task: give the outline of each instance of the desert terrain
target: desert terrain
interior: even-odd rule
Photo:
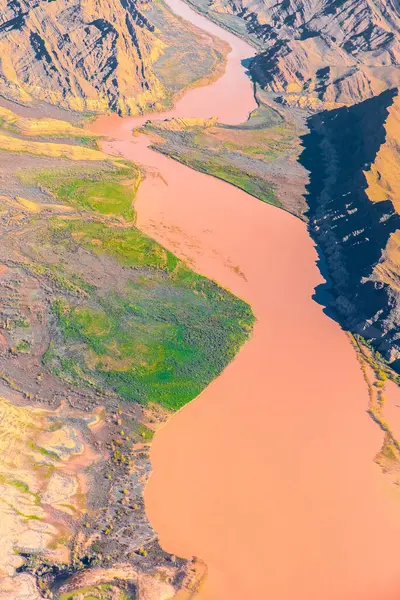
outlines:
[[[397,561],[400,483],[398,254],[399,212],[398,8],[395,3],[362,1],[355,11],[350,3],[288,2],[277,8],[267,2],[141,2],[120,0],[55,3],[40,0],[27,8],[23,2],[4,3],[0,18],[0,445],[1,529],[0,598],[15,600],[190,600],[260,599],[397,600],[400,590]]]

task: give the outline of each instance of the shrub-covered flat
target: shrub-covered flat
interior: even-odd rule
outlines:
[[[51,341],[42,358],[44,368],[72,384],[115,393],[122,399],[143,403],[156,402],[169,409],[178,409],[201,392],[227,365],[250,334],[254,318],[250,306],[213,282],[193,272],[186,264],[135,227],[132,203],[141,175],[136,167],[123,162],[116,162],[103,169],[89,166],[75,169],[58,169],[21,173],[20,177],[25,183],[29,181],[61,202],[77,208],[79,212],[49,218],[42,222],[33,218],[29,238],[30,270],[51,282],[55,292],[50,303]]]
[[[27,152],[23,168],[14,167],[10,185],[21,189],[17,205],[24,210],[24,234],[11,239],[26,271],[43,283],[48,295],[48,343],[40,359],[47,371],[75,388],[115,394],[121,399],[143,403],[156,402],[169,409],[178,409],[197,395],[223,370],[251,333],[254,318],[250,307],[214,282],[194,273],[185,263],[136,228],[133,202],[143,174],[136,165],[80,145],[79,130],[68,129],[70,139],[52,142],[21,139],[22,124],[26,129],[30,123],[7,114],[8,152],[13,153],[16,165],[21,164],[21,152]],[[28,359],[35,350],[32,332],[21,332],[13,350]]]
[[[134,216],[132,202],[137,189],[140,183],[141,175],[139,170],[135,165],[119,161],[120,162],[96,168],[81,168],[77,167],[35,172],[21,173],[19,178],[24,182],[28,182],[36,184],[58,198],[62,202],[70,203],[79,208],[95,211],[105,215],[116,215],[132,220]]]
[[[82,380],[110,388],[123,398],[141,402],[154,401],[172,409],[177,409],[196,396],[224,367],[234,356],[251,331],[253,317],[249,306],[211,281],[190,271],[186,265],[136,229],[112,229],[103,224],[56,220],[53,224],[52,233],[67,253],[73,253],[78,243],[95,255],[108,254],[115,257],[117,261],[132,268],[132,274],[124,288],[117,293],[110,290],[102,293],[94,287],[85,300],[60,297],[53,301],[52,310],[64,342],[61,346],[52,345],[44,356],[44,364],[56,373],[65,373],[77,381]]]

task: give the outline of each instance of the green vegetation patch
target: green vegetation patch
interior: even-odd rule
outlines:
[[[156,267],[170,272],[176,269],[179,261],[173,254],[134,227],[128,228],[112,228],[105,224],[92,221],[88,222],[77,220],[64,222],[59,220],[54,220],[53,232],[60,240],[63,232],[69,231],[74,239],[86,248],[97,254],[107,254],[115,258],[120,264],[128,266],[137,266]]]
[[[52,459],[53,460],[59,461],[60,457],[56,453],[36,444],[33,442],[29,442],[29,445],[31,449],[39,453],[44,456]]]
[[[150,429],[143,424],[139,423],[137,423],[136,428],[138,434],[142,437],[144,441],[150,441],[152,440],[154,435],[154,431]]]
[[[299,152],[298,129],[294,124],[284,123],[281,116],[276,111],[260,102],[259,107],[253,112],[245,123],[232,126],[219,123],[201,122],[193,123],[173,119],[169,122],[148,121],[145,125],[145,129],[157,133],[157,139],[152,146],[156,150],[192,168],[230,183],[262,201],[281,207],[283,206],[279,199],[275,183],[276,177],[266,165],[274,161],[288,159],[295,160]]]
[[[202,158],[201,155],[195,156],[191,153],[179,153],[165,152],[164,146],[159,146],[157,150],[196,170],[221,179],[243,190],[249,194],[265,202],[281,207],[282,205],[275,194],[275,186],[252,173],[231,164],[228,160],[224,161],[222,157],[216,157],[213,161],[207,158]]]
[[[55,265],[47,266],[35,263],[28,263],[23,266],[26,270],[37,275],[43,275],[53,282],[54,285],[61,290],[67,291],[71,294],[78,296],[85,296],[89,292],[93,291],[94,287],[88,284],[74,273],[70,273],[66,274],[63,266],[59,264]]]
[[[125,592],[110,584],[99,584],[99,585],[76,589],[71,592],[68,592],[60,596],[59,600],[74,600],[77,598],[84,600],[127,600],[128,596]]]
[[[251,309],[247,304],[213,282],[190,271],[184,263],[135,229],[111,228],[101,224],[79,221],[56,221],[53,226],[58,230],[63,229],[93,252],[111,254],[121,265],[134,267],[132,277],[122,293],[109,292],[100,294],[93,292],[84,300],[79,302],[61,297],[52,303],[52,310],[65,343],[64,347],[52,345],[43,357],[44,363],[57,374],[66,374],[76,380],[90,382],[113,390],[124,399],[142,402],[155,401],[171,409],[179,408],[199,394],[209,382],[217,376],[230,361],[250,334],[254,319]]]
[[[25,340],[22,340],[17,346],[16,348],[18,352],[24,353],[28,353],[30,349],[31,345],[29,341]]]
[[[23,183],[38,185],[46,191],[56,196],[59,200],[73,205],[79,208],[94,211],[104,215],[112,215],[121,216],[129,220],[134,219],[134,211],[132,206],[141,178],[140,170],[134,164],[121,162],[117,164],[105,166],[101,169],[97,168],[80,168],[75,166],[70,169],[55,169],[47,171],[20,173],[20,178]]]

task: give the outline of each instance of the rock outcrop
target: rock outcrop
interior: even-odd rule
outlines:
[[[157,72],[156,62],[168,48],[172,31],[179,23],[181,30],[180,44],[183,52],[198,42],[194,29],[185,39],[189,26],[183,24],[162,4],[153,6],[137,0],[57,0],[57,2],[45,0],[0,0],[0,95],[26,104],[34,99],[73,110],[102,112],[112,110],[122,114],[133,114],[164,107],[171,101],[171,91],[177,92],[175,82],[171,80],[171,85]],[[201,72],[200,59],[204,59],[204,53],[199,54],[199,65],[193,64],[193,78],[209,73]],[[205,42],[206,52],[212,53],[211,44]],[[181,87],[191,83],[190,79],[183,81]]]
[[[336,104],[353,104],[380,93],[386,89],[397,86],[400,78],[400,25],[398,0],[296,0],[213,0],[208,9],[213,15],[236,15],[245,21],[248,35],[259,42],[260,52],[252,63],[250,69],[254,78],[266,89],[282,97],[285,101],[295,105],[316,108],[332,108]]]
[[[331,306],[344,327],[372,341],[375,347],[392,363],[400,358],[400,262],[399,258],[400,216],[398,177],[399,154],[398,139],[400,99],[397,90],[390,90],[353,106],[319,113],[309,119],[310,133],[303,138],[304,150],[300,161],[310,172],[307,201],[310,232],[322,250],[331,283]],[[392,171],[390,165],[396,166]]]

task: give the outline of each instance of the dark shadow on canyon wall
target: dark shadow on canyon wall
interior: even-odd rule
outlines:
[[[317,287],[314,299],[325,307],[325,311],[346,329],[364,336],[374,341],[376,347],[389,359],[397,358],[400,346],[395,339],[400,330],[400,313],[395,319],[391,313],[400,301],[390,287],[380,282],[366,281],[379,261],[392,233],[400,228],[400,216],[395,211],[391,201],[371,202],[366,194],[367,182],[363,171],[367,171],[374,162],[381,145],[385,142],[385,122],[397,91],[393,89],[356,105],[322,112],[309,118],[308,125],[310,132],[302,138],[304,149],[300,157],[300,163],[311,173],[306,198],[308,206],[309,231],[318,246],[320,254],[318,265],[328,284]]]

